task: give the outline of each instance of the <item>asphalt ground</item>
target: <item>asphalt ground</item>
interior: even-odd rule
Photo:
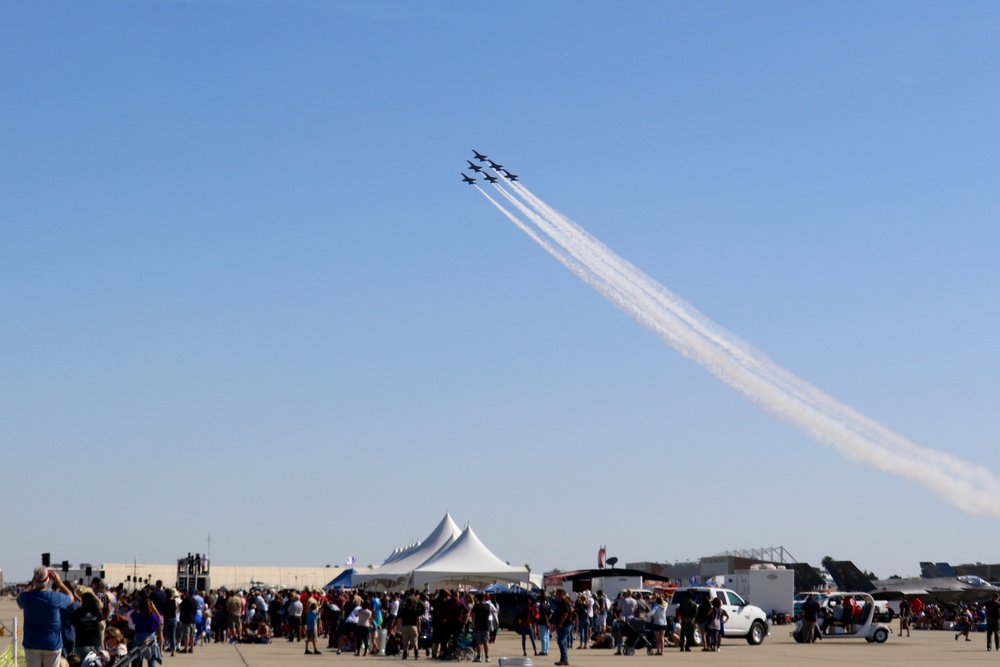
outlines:
[[[582,667],[597,667],[607,665],[618,667],[684,664],[759,666],[839,665],[912,667],[923,665],[947,666],[957,664],[983,664],[1000,665],[1000,652],[986,652],[984,633],[971,633],[972,641],[954,640],[954,633],[943,631],[913,631],[909,638],[892,635],[885,644],[878,645],[855,639],[825,640],[812,645],[797,644],[790,637],[791,625],[773,626],[771,633],[760,646],[751,646],[741,639],[726,638],[719,653],[706,653],[697,649],[689,653],[668,649],[664,656],[649,656],[640,651],[633,656],[616,656],[609,650],[570,650],[569,664]],[[197,647],[194,654],[163,658],[165,667],[203,666],[209,667],[303,667],[308,664],[345,666],[374,663],[401,662],[400,657],[338,655],[325,649],[326,639],[318,640],[322,655],[304,655],[304,642],[290,642],[280,639],[268,645],[218,644]],[[496,665],[501,657],[521,657],[520,637],[512,632],[501,632],[495,644],[490,647],[491,663]],[[0,603],[0,620],[10,628],[12,618],[20,613],[13,600],[3,599]],[[553,640],[548,657],[532,657],[529,641],[528,653],[535,665],[552,665],[558,658],[558,650]],[[449,664],[427,659],[422,654],[418,665]],[[0,651],[8,646],[10,636],[0,637]]]

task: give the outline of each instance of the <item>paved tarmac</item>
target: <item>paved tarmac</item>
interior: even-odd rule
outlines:
[[[648,656],[641,652],[631,656],[616,656],[609,650],[570,650],[570,664],[579,667],[650,667],[654,665],[682,665],[796,666],[809,664],[824,667],[831,665],[914,667],[924,665],[984,664],[1000,665],[1000,653],[985,651],[985,634],[972,633],[972,641],[954,640],[954,634],[946,631],[913,631],[911,638],[893,636],[883,645],[870,644],[862,640],[825,640],[812,645],[797,645],[789,636],[792,625],[773,626],[771,635],[759,646],[751,646],[741,639],[726,639],[719,653],[667,651],[665,656]],[[216,644],[198,647],[192,655],[165,656],[164,667],[304,667],[308,665],[343,667],[401,661],[399,657],[338,655],[324,649],[326,639],[319,642],[323,655],[304,655],[303,642],[290,643],[282,639],[268,645],[240,645]],[[520,638],[512,632],[501,632],[490,651],[492,664],[496,665],[501,657],[521,657]],[[0,600],[0,620],[9,627],[11,618],[19,613],[13,600]],[[558,650],[553,641],[548,657],[533,657],[529,643],[528,652],[535,665],[552,665],[558,658]],[[427,659],[422,655],[418,665],[449,664]],[[7,647],[10,637],[0,637],[0,649]]]

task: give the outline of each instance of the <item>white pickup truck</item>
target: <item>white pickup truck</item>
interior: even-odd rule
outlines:
[[[680,604],[689,598],[693,598],[697,605],[706,599],[712,600],[717,598],[721,600],[722,607],[728,614],[729,618],[725,621],[723,637],[744,637],[750,645],[760,645],[769,633],[769,620],[767,614],[760,608],[748,603],[735,592],[727,589],[708,587],[692,587],[688,588],[678,588],[674,593],[667,608],[668,616],[674,616]],[[695,627],[695,644],[700,645],[702,641],[700,629]]]

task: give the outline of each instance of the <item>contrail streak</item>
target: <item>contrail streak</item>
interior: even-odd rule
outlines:
[[[832,448],[852,462],[860,462],[917,482],[962,510],[1000,517],[1000,480],[985,467],[936,450],[922,447],[826,394],[773,362],[754,346],[718,325],[678,296],[609,249],[581,227],[544,203],[519,182],[510,182],[513,194],[497,184],[494,188],[529,221],[528,225],[490,197],[490,201],[533,239],[588,284],[684,356],[688,357],[768,412],[797,427],[819,443]]]

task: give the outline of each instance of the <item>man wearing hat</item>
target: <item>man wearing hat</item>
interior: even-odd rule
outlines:
[[[68,608],[73,600],[73,595],[56,572],[39,565],[34,571],[30,589],[23,592],[17,597],[17,604],[23,611],[24,625],[23,646],[28,667],[58,667],[63,646],[61,617],[60,610]],[[56,590],[47,590],[50,583]]]

